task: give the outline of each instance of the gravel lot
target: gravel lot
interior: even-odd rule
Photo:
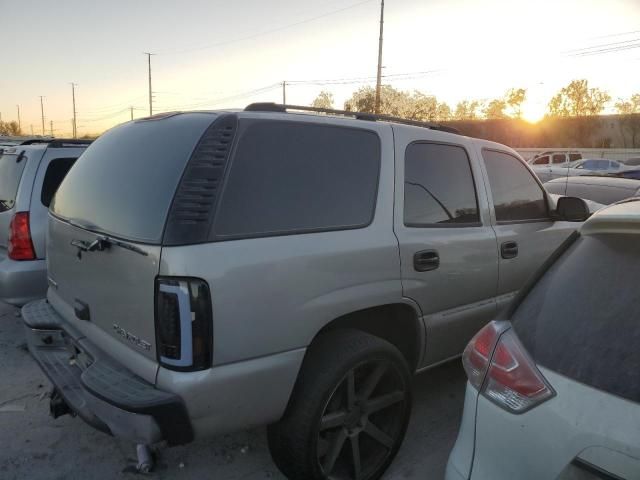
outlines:
[[[121,442],[92,429],[80,420],[66,416],[54,421],[48,414],[49,383],[25,349],[21,321],[14,308],[2,305],[0,309],[0,440],[0,476],[3,480],[16,479],[82,479],[141,478],[134,471],[136,447],[126,442]],[[449,452],[455,441],[463,403],[465,376],[460,364],[456,361],[416,377],[414,409],[407,436],[396,460],[384,479],[416,479],[429,480],[442,478]],[[160,450],[156,470],[150,477],[156,479],[198,479],[235,480],[284,479],[273,464],[268,453],[264,428],[195,442],[187,446]]]

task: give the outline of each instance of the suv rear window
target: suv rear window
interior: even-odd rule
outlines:
[[[519,338],[538,364],[577,381],[636,402],[640,402],[640,306],[637,283],[640,276],[640,242],[637,235],[601,235],[580,237],[545,274],[516,309],[512,321]]]
[[[277,235],[364,227],[370,223],[374,213],[380,165],[380,140],[374,132],[360,129],[279,121],[259,121],[248,125],[240,136],[215,221],[214,234],[218,239]]]
[[[25,165],[27,162],[27,158],[22,156],[18,153],[14,154],[5,154],[0,157],[0,212],[10,210],[14,207],[18,188]]]
[[[164,119],[141,120],[111,129],[91,144],[75,164],[60,186],[51,204],[51,211],[57,216],[92,230],[109,234],[126,239],[148,243],[160,243],[168,211],[186,164],[203,133],[217,116],[209,113],[178,114]]]

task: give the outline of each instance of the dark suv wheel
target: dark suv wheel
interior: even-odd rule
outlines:
[[[394,458],[404,437],[411,410],[411,377],[406,361],[398,349],[383,339],[355,330],[335,330],[318,337],[309,348],[287,409],[282,419],[268,429],[269,447],[276,466],[291,480],[330,479],[370,480],[379,478]]]

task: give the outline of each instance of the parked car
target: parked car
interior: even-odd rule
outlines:
[[[579,176],[575,177],[559,178],[551,181],[544,184],[545,189],[550,193],[554,194],[579,197],[588,200],[594,201],[606,205],[617,202],[624,199],[640,195],[640,184],[637,180],[624,178],[618,178],[610,176]]]
[[[51,206],[47,249],[50,286],[47,299],[27,304],[22,311],[30,351],[56,388],[50,408],[57,415],[72,411],[98,429],[143,445],[165,440],[171,445],[189,443],[193,438],[267,424],[269,447],[276,464],[290,479],[378,478],[394,458],[403,438],[411,410],[411,374],[460,355],[468,340],[508,301],[551,252],[574,231],[589,213],[580,199],[563,199],[553,211],[546,193],[524,161],[509,147],[452,133],[445,127],[383,122],[369,114],[341,112],[357,118],[289,113],[283,106],[259,104],[238,112],[197,112],[160,115],[123,124],[105,133],[89,147],[63,182]],[[579,207],[571,213],[561,207],[574,200]]]
[[[543,183],[554,179],[573,176],[599,174],[605,174],[614,172],[618,172],[625,169],[625,165],[614,160],[600,159],[583,159],[561,166],[539,167],[534,168],[534,170]]]
[[[640,199],[634,199],[607,208],[597,213],[557,251],[530,285],[522,291],[500,320],[492,322],[476,335],[464,352],[463,362],[468,378],[463,417],[457,441],[449,459],[446,480],[639,479],[640,472],[640,329],[637,279],[640,275]]]
[[[55,140],[44,143],[39,139],[37,142],[0,149],[0,300],[16,305],[21,305],[32,300],[42,298],[46,295],[47,285],[45,254],[45,235],[47,223],[47,211],[52,198],[64,177],[75,161],[87,147],[88,142],[72,140]]]
[[[583,158],[581,153],[577,151],[557,152],[559,151],[546,151],[532,157],[528,162],[533,167],[551,166],[570,163],[579,160]]]
[[[610,176],[621,178],[633,179],[640,180],[640,169],[631,169],[623,171],[616,173],[609,174],[612,175]]]

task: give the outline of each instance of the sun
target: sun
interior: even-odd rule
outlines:
[[[530,123],[537,123],[542,120],[545,114],[545,109],[543,105],[534,103],[525,102],[522,107],[522,118]]]

